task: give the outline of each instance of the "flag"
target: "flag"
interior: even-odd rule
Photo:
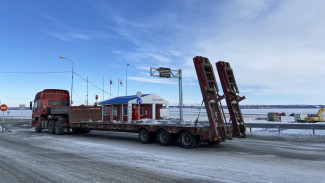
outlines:
[[[110,84],[113,84],[112,81],[113,80],[110,80]]]
[[[122,79],[121,81],[119,77],[118,79],[118,83],[122,86],[123,86],[122,83]]]

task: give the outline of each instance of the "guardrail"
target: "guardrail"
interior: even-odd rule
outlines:
[[[246,127],[250,129],[250,132],[252,132],[252,128],[277,128],[279,133],[281,132],[281,129],[310,129],[313,131],[313,135],[315,135],[315,130],[325,130],[325,123],[307,123],[309,124],[303,123],[304,124],[300,123],[245,123]]]

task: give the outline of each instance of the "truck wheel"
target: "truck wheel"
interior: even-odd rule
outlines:
[[[140,141],[144,144],[151,143],[153,138],[152,139],[152,134],[149,134],[151,133],[147,130],[143,128],[139,130],[139,137]]]
[[[165,130],[160,130],[158,133],[158,143],[163,146],[168,146],[172,144],[173,140],[173,135],[169,133]]]
[[[50,134],[55,134],[55,120],[49,120],[48,131]]]
[[[58,135],[62,135],[64,131],[64,128],[62,126],[62,121],[56,121],[55,126],[55,133]]]
[[[181,147],[189,149],[191,148],[195,148],[198,144],[198,140],[193,134],[188,131],[183,131],[179,136],[179,142]]]
[[[39,119],[35,120],[35,132],[39,133],[42,132],[42,128],[40,127],[39,126],[38,120]]]

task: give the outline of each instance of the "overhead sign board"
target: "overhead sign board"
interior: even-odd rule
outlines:
[[[7,105],[3,104],[0,106],[1,111],[4,112],[8,109]]]
[[[159,77],[168,78],[172,77],[171,76],[171,69],[169,68],[159,67],[158,71],[159,69]]]

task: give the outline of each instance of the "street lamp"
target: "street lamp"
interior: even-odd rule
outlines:
[[[127,95],[127,70],[129,66],[129,64],[127,64],[126,71],[126,97]]]
[[[65,59],[71,62],[72,66],[72,76],[71,89],[71,93],[70,91],[71,95],[71,100],[70,104],[73,104],[72,96],[73,86],[73,81],[74,69],[74,65],[72,60],[68,58],[62,57],[64,56],[59,56],[59,58],[64,59]]]

